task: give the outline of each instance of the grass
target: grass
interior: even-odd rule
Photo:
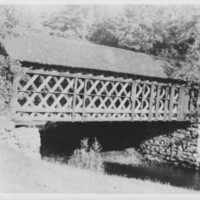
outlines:
[[[103,172],[104,170],[104,165],[101,153],[101,146],[95,137],[95,139],[91,146],[90,144],[89,146],[88,139],[89,138],[84,138],[86,139],[81,140],[81,146],[80,148],[75,150],[73,154],[69,159],[68,163],[69,165],[85,169],[87,169],[98,172]]]
[[[34,158],[29,157],[19,152],[17,152],[5,145],[1,145],[0,148],[0,192],[5,193],[5,192],[14,193],[135,193],[133,194],[143,193],[141,194],[150,193],[155,194],[153,193],[188,194],[195,194],[199,192],[183,188],[180,188],[156,182],[152,182],[147,180],[131,179],[126,178],[112,175],[108,175],[87,170],[73,167],[57,162],[49,162],[42,160],[38,160]]]

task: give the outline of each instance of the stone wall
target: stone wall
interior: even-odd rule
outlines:
[[[152,137],[145,140],[141,143],[139,148],[140,152],[144,155],[147,160],[155,161],[163,163],[168,163],[182,166],[191,167],[197,168],[200,169],[200,125],[194,124],[190,124],[192,125],[182,128],[177,128],[179,129],[174,128],[174,130],[169,132],[166,134],[162,134],[155,136]]]
[[[0,121],[2,122],[0,125],[0,143],[3,144],[7,145],[7,146],[23,153],[29,156],[36,158],[40,158],[40,146],[41,144],[39,131],[37,128],[33,128],[23,127],[16,128],[14,123],[6,120],[4,124],[2,120]]]

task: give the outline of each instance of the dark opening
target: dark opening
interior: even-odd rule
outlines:
[[[140,143],[144,140],[163,134],[167,134],[179,128],[183,128],[189,125],[189,123],[167,122],[131,122],[90,122],[86,123],[78,122],[73,123],[69,122],[70,123],[63,123],[49,124],[41,131],[41,155],[52,154],[67,154],[72,153],[74,149],[79,148],[80,142],[83,138],[89,138],[89,143],[93,141],[95,137],[101,145],[103,151],[122,150],[133,147],[138,148]]]

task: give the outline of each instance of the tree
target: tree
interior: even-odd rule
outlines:
[[[53,16],[43,22],[44,27],[48,29],[50,34],[53,35],[57,35],[59,36],[85,39],[85,38],[88,33],[88,27],[92,18],[92,14],[93,14],[91,6],[68,5],[60,12],[53,15]]]
[[[18,18],[19,14],[16,9],[15,10],[13,6],[4,5],[1,5],[0,8],[0,35],[1,37],[5,37],[6,34],[9,34],[13,32],[13,30],[17,25],[19,23]]]
[[[34,33],[38,33],[45,32],[44,28],[42,25],[42,20],[43,20],[42,16],[35,16],[27,11],[25,6],[1,5],[0,8],[0,36],[4,38],[5,37],[9,35],[19,36],[20,35],[29,35]]]

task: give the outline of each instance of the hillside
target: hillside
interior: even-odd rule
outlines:
[[[199,193],[192,190],[171,186],[167,184],[162,184],[158,182],[157,183],[145,180],[141,180],[132,178],[129,179],[124,177],[107,175],[99,173],[91,172],[91,171],[74,168],[63,164],[44,161],[45,160],[38,160],[27,156],[10,148],[5,145],[1,145],[0,148],[0,192],[3,193],[73,193],[131,193],[135,194],[140,193],[140,194],[151,193],[163,193],[180,194],[185,193],[189,194],[193,193]]]

